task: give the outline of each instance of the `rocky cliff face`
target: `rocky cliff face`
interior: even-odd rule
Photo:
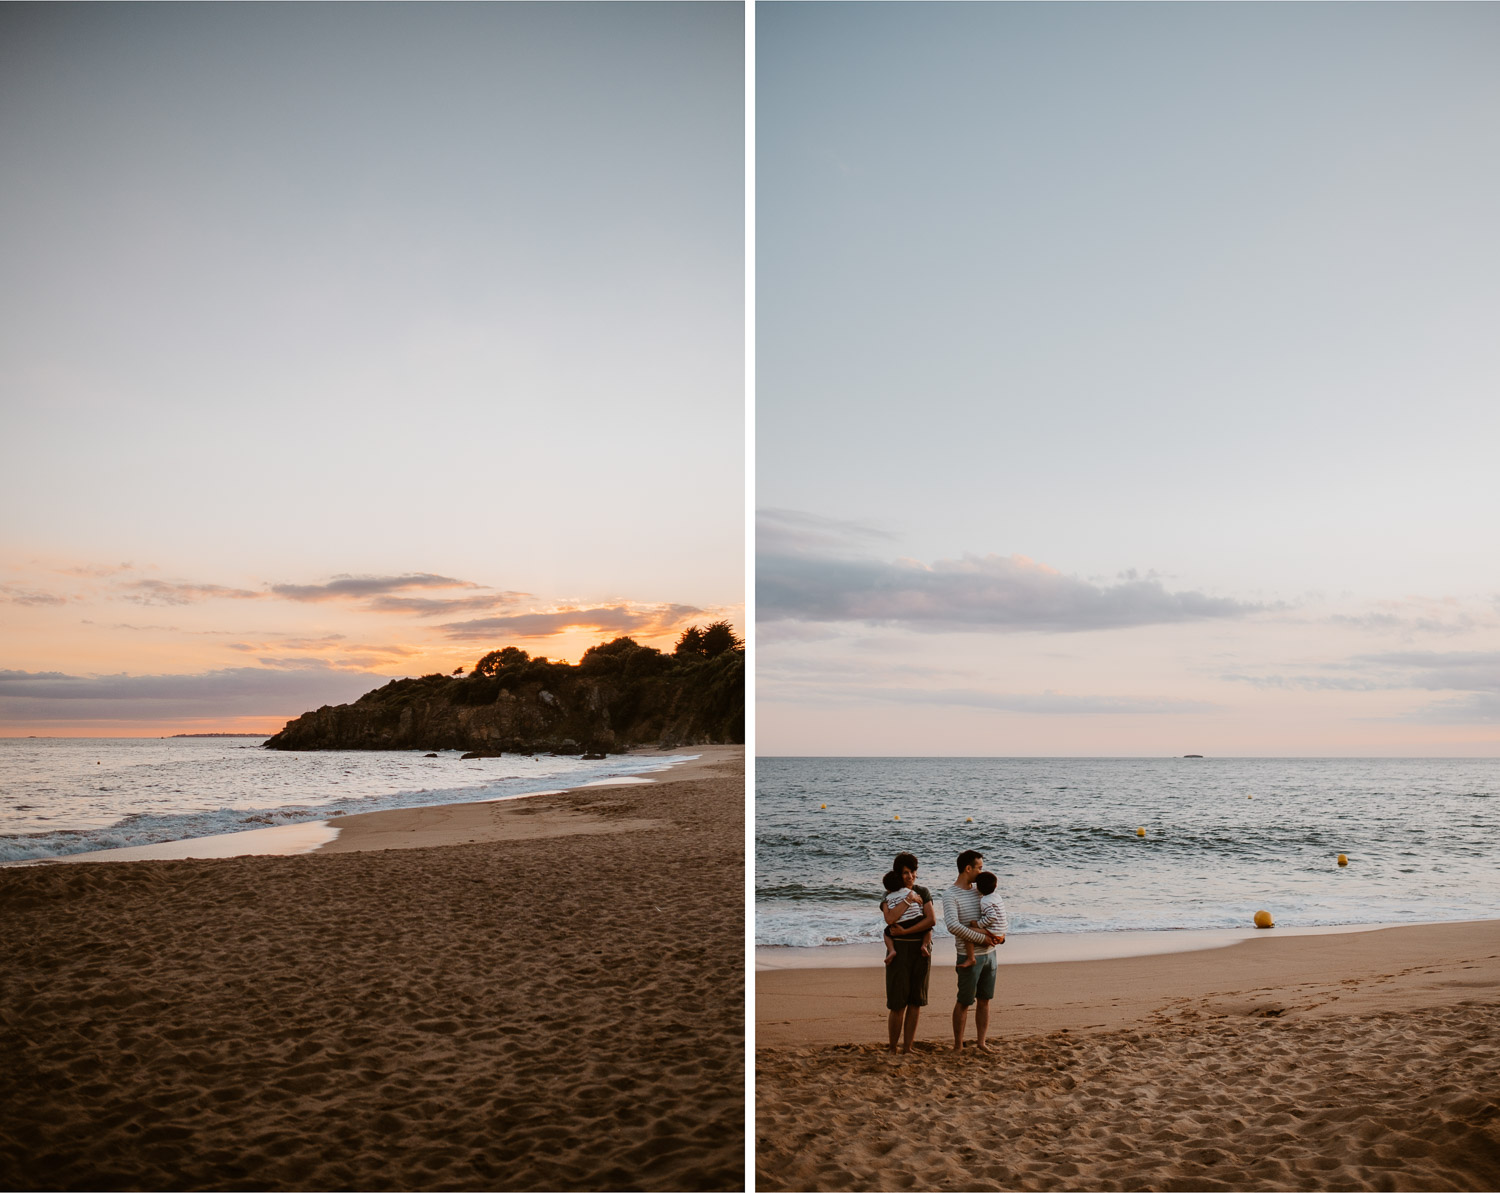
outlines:
[[[630,647],[613,650],[617,643],[591,651],[577,666],[526,659],[490,673],[453,678],[438,675],[393,681],[347,705],[324,707],[298,717],[265,743],[268,748],[295,750],[330,749],[451,749],[526,752],[605,752],[648,744],[671,746],[744,742],[743,651],[733,650],[710,659],[680,660],[620,639]]]

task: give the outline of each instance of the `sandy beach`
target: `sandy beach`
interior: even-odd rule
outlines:
[[[655,782],[593,787],[519,800],[342,817],[336,842],[305,855],[27,867],[0,871],[0,1188],[195,1189],[727,1189],[743,1187],[743,748],[698,747],[699,761],[657,774]]]
[[[1500,920],[1279,938],[1273,931],[1223,948],[1103,960],[1001,965],[988,1052],[951,1053],[954,970],[936,966],[915,1052],[904,1058],[886,1054],[882,971],[878,968],[785,968],[756,974],[758,1189],[1492,1189],[1500,1187]]]

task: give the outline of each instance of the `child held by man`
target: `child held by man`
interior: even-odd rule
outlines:
[[[982,870],[975,879],[975,885],[980,893],[980,910],[978,919],[967,924],[971,928],[992,933],[999,937],[998,944],[1002,944],[1009,927],[1003,903],[997,889],[997,878],[993,873]],[[975,963],[975,947],[973,941],[963,941],[965,956],[958,964],[957,968],[967,968]]]

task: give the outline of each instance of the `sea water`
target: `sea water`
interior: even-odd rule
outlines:
[[[289,752],[263,749],[261,738],[80,739],[72,738],[0,739],[0,863],[201,837],[379,810],[508,798],[655,771],[684,760],[682,755],[618,756],[586,761],[576,757],[506,755],[496,758],[463,760],[459,751],[361,751]]]
[[[1500,759],[1106,759],[782,758],[756,759],[756,943],[763,946],[823,946],[877,940],[884,926],[874,902],[897,850],[920,857],[919,880],[937,893],[953,881],[957,853],[977,848],[997,875],[1012,929],[1019,934],[1248,927],[1256,910],[1271,910],[1278,927],[1426,922],[1500,917]]]

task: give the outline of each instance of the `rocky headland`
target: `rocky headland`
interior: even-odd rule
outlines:
[[[686,632],[672,655],[625,638],[591,648],[576,665],[536,658],[513,646],[488,653],[469,674],[394,680],[348,704],[323,707],[295,718],[265,743],[266,748],[290,750],[345,749],[455,749],[484,752],[619,753],[634,746],[657,745],[664,747],[744,743],[744,645],[724,626]]]

